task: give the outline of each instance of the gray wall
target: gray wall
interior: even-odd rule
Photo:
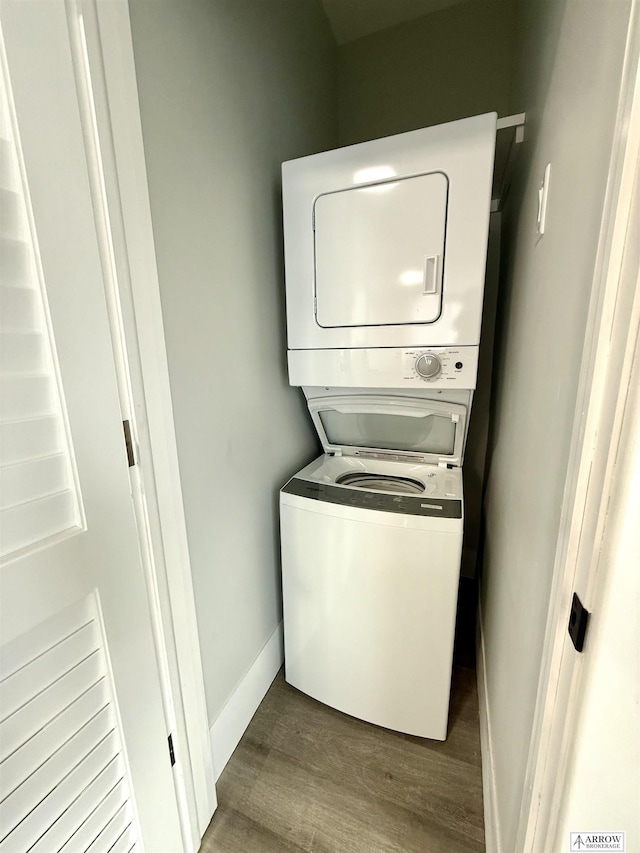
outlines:
[[[503,218],[503,282],[498,323],[500,345],[496,351],[493,437],[487,495],[482,608],[486,662],[487,699],[492,730],[497,807],[503,851],[514,849],[535,705],[584,337],[612,138],[629,6],[627,0],[569,0],[550,3],[528,0],[521,4],[516,88],[511,111],[527,113],[526,137],[517,175]],[[536,235],[537,188],[547,162],[552,164],[546,235],[539,241]]]
[[[213,721],[276,627],[281,617],[277,497],[282,482],[317,452],[316,438],[300,392],[287,386],[280,192],[280,162],[336,145],[336,48],[319,0],[131,0],[130,9],[157,259],[209,717]]]
[[[515,16],[514,3],[509,0],[467,0],[456,5],[362,38],[340,47],[339,106],[339,133],[341,146],[496,110],[501,115],[507,115],[512,74]]]

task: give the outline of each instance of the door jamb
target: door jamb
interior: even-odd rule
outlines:
[[[131,420],[138,455],[137,477],[132,477],[132,498],[144,508],[138,515],[142,552],[154,581],[149,603],[160,627],[156,645],[160,669],[166,672],[170,725],[178,759],[174,767],[177,796],[186,848],[195,852],[217,805],[202,668],[178,460],[142,134],[129,14],[126,0],[65,0],[71,25],[72,16],[83,15],[99,146],[97,153],[104,178],[104,192],[113,247],[113,284],[115,305],[111,309],[114,355],[119,369],[123,417]]]
[[[615,127],[583,356],[556,557],[534,722],[522,799],[516,849],[525,853],[544,853],[553,842],[566,776],[572,739],[578,720],[580,690],[586,662],[568,643],[567,630],[573,590],[578,591],[588,608],[595,599],[603,577],[597,575],[599,553],[632,367],[632,354],[640,323],[640,295],[637,291],[638,268],[635,264],[635,273],[623,272],[624,250],[636,237],[628,227],[638,201],[638,159],[640,148],[640,27],[639,0],[632,0]]]

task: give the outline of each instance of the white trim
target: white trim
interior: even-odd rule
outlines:
[[[485,845],[486,853],[502,853],[502,849],[493,754],[493,742],[490,711],[488,698],[486,661],[481,604],[478,608],[477,651],[477,679],[481,751],[485,837]]]
[[[633,307],[633,282],[622,279],[625,244],[637,238],[629,229],[634,197],[640,135],[640,87],[638,59],[640,36],[638,0],[632,3],[614,136],[591,299],[559,534],[533,731],[523,793],[516,849],[525,853],[545,853],[552,841],[579,704],[576,699],[584,662],[568,641],[566,631],[573,589],[577,590],[589,610],[617,446],[619,439],[630,371],[629,349],[638,333],[638,299]]]
[[[211,747],[214,758],[215,776],[217,781],[238,744],[247,727],[284,661],[283,623],[281,621],[244,677],[238,685],[222,709],[211,727],[210,734]]]
[[[126,0],[102,3],[91,0],[66,0],[69,10],[81,9],[85,18],[106,194],[110,208],[127,373],[131,384],[131,417],[138,446],[140,484],[148,512],[146,533],[156,572],[157,596],[155,603],[160,613],[167,655],[169,687],[175,712],[174,742],[176,749],[176,787],[181,804],[185,849],[196,851],[216,805],[205,696],[177,454],[151,218],[128,6]]]

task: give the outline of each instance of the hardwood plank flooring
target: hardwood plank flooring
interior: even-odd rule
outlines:
[[[458,665],[454,670],[448,740],[442,742],[425,740],[385,730],[332,710],[288,685],[280,671],[216,785],[220,804],[203,838],[200,853],[432,853],[485,853],[478,711],[475,671]]]

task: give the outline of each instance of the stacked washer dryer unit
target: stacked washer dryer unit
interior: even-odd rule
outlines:
[[[282,489],[280,497],[286,678],[295,687],[338,710],[390,729],[439,740],[446,739],[456,609],[463,533],[462,462],[477,371],[497,116],[489,114],[303,158],[283,164],[283,187],[289,382],[302,388],[325,453],[293,477]]]

